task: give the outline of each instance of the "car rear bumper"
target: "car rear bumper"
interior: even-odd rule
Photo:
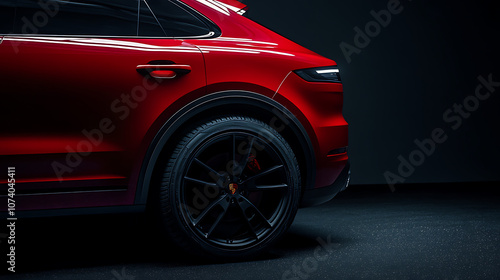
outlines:
[[[311,189],[306,189],[303,194],[301,202],[300,207],[306,207],[318,205],[327,202],[337,195],[341,191],[345,190],[349,184],[350,176],[350,164],[348,161],[335,181],[330,185],[324,187]]]

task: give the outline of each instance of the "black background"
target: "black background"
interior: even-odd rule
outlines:
[[[481,102],[478,109],[456,130],[451,129],[451,124],[444,121],[442,114],[456,103],[461,104],[466,97],[474,94],[478,82],[477,77],[492,74],[494,81],[500,81],[499,57],[500,43],[499,20],[500,10],[494,1],[443,1],[401,0],[402,12],[392,16],[389,25],[381,30],[360,53],[351,55],[352,62],[348,63],[339,46],[342,41],[354,46],[355,26],[364,29],[367,23],[374,20],[369,11],[387,9],[388,0],[355,0],[347,1],[325,0],[291,1],[283,0],[248,0],[243,2],[249,6],[248,17],[278,33],[310,49],[337,62],[341,71],[345,92],[344,115],[350,125],[349,140],[349,151],[352,167],[352,184],[385,184],[384,172],[389,171],[398,175],[399,155],[407,159],[410,153],[416,149],[415,140],[429,138],[433,129],[442,128],[449,137],[444,143],[437,145],[436,151],[426,159],[404,182],[409,183],[477,181],[500,181],[499,119],[500,87],[486,100]]]

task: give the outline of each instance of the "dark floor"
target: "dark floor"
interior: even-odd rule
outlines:
[[[18,221],[17,236],[17,267],[20,271],[15,274],[2,272],[1,279],[90,279],[117,280],[170,279],[410,279],[500,279],[500,196],[493,191],[500,183],[495,184],[427,185],[408,185],[399,187],[393,194],[386,186],[354,186],[329,203],[315,208],[301,209],[293,225],[282,241],[273,248],[271,252],[254,261],[220,264],[180,257],[178,250],[157,247],[158,240],[149,234],[141,216],[133,215],[52,218]],[[5,256],[5,239],[2,239],[2,261]]]

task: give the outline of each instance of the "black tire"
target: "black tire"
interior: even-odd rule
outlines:
[[[297,212],[300,195],[300,172],[298,163],[290,146],[277,131],[260,121],[247,117],[229,116],[208,121],[187,133],[174,149],[164,171],[160,192],[160,204],[162,220],[165,230],[174,243],[188,252],[201,256],[213,256],[226,260],[242,259],[254,256],[266,250],[289,228]]]

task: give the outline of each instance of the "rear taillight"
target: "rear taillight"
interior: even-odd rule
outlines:
[[[310,68],[306,69],[296,70],[294,72],[303,79],[309,82],[322,82],[341,83],[341,79],[338,67],[334,66],[330,66],[326,67]]]

